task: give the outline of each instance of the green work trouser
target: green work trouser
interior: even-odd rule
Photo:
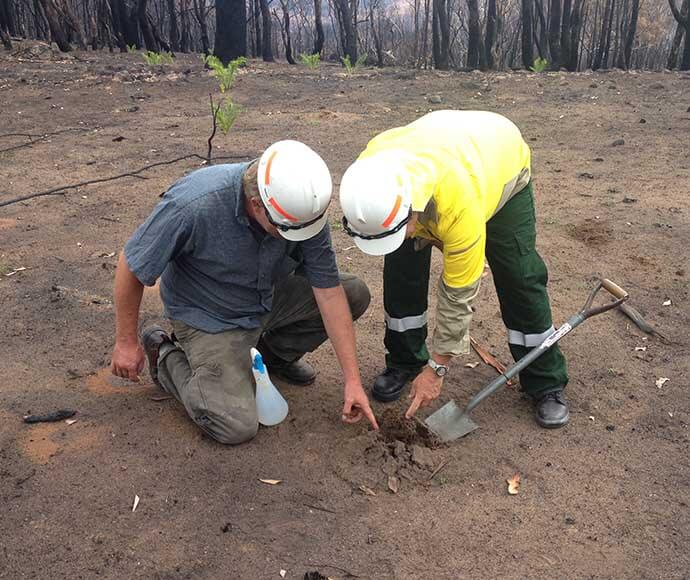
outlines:
[[[504,323],[508,330],[509,345],[513,358],[517,360],[543,341],[553,329],[551,311],[547,291],[547,268],[535,248],[536,224],[532,184],[531,183],[510,199],[500,211],[487,222],[486,257],[492,272]],[[420,369],[429,358],[426,342],[427,324],[428,287],[432,245],[416,251],[413,239],[408,239],[397,251],[386,256],[384,264],[384,302],[386,321],[385,345],[387,350],[386,366],[411,371]],[[558,345],[554,346],[520,373],[520,379],[523,390],[534,397],[565,387],[568,381],[565,359]]]
[[[191,419],[206,433],[221,443],[236,444],[249,440],[257,433],[258,425],[255,397],[255,385],[251,370],[250,348],[258,345],[265,357],[269,349],[271,355],[285,361],[292,361],[315,349],[328,338],[311,286],[304,276],[293,275],[277,283],[274,289],[273,308],[263,319],[261,327],[253,329],[235,329],[213,334],[192,327],[178,320],[172,320],[176,343],[163,345],[159,354],[158,379],[164,389],[182,403]],[[354,320],[362,315],[368,306],[371,297],[366,284],[351,274],[342,274],[341,280]],[[271,365],[267,360],[267,367],[270,375]]]

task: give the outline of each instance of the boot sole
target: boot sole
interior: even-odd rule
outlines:
[[[565,426],[569,423],[570,415],[569,412],[564,419],[557,421],[545,421],[539,417],[535,417],[537,424],[541,427],[547,429],[557,429]]]

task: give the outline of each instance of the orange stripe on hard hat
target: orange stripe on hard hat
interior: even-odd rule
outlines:
[[[391,212],[382,224],[382,227],[387,228],[391,223],[395,217],[401,205],[402,201],[402,196],[398,195],[395,203],[393,208]]]
[[[270,173],[271,167],[273,160],[277,154],[278,150],[274,151],[273,151],[269,158],[267,162],[264,181],[265,185],[270,185]]]
[[[278,213],[286,219],[295,222],[299,219],[295,217],[288,213],[278,204],[276,200],[272,196],[268,201]]]

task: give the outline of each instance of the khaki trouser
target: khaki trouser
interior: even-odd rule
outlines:
[[[328,338],[309,282],[303,276],[293,275],[275,285],[272,311],[263,318],[261,328],[248,330],[238,329],[212,334],[191,327],[180,321],[172,320],[176,345],[166,344],[160,350],[158,365],[158,378],[164,389],[182,403],[191,419],[207,434],[223,444],[238,444],[253,438],[258,430],[254,383],[251,367],[250,347],[255,347],[261,338],[274,355],[285,361],[294,361],[307,352],[314,350]],[[341,281],[355,320],[365,312],[370,300],[369,290],[363,282],[354,276],[343,273]]]

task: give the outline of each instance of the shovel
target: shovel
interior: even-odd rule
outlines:
[[[479,427],[470,417],[470,413],[485,399],[499,390],[511,379],[575,328],[591,317],[616,308],[630,297],[627,292],[614,283],[607,279],[600,279],[590,294],[581,310],[550,335],[546,339],[474,396],[463,410],[453,401],[449,402],[428,417],[425,421],[426,426],[444,442],[450,442],[466,435]],[[602,288],[609,292],[616,300],[600,307],[591,307],[595,297]]]

